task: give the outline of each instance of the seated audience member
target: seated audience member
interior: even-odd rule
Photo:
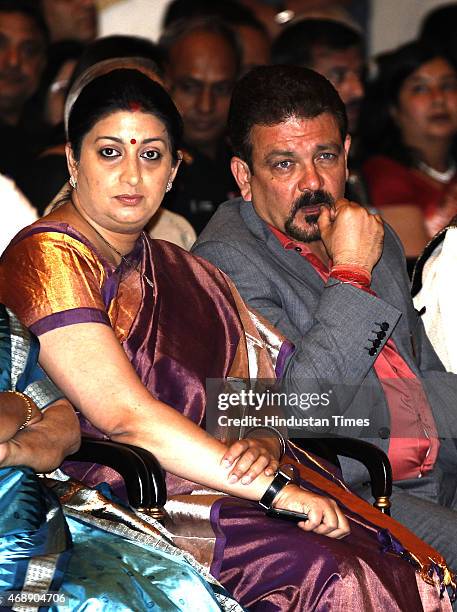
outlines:
[[[364,46],[361,34],[349,25],[330,19],[303,19],[285,28],[274,42],[272,49],[272,63],[302,66],[312,69],[326,77],[334,86],[345,105],[348,121],[348,129],[352,139],[349,166],[350,171],[346,187],[346,194],[349,199],[354,199],[361,204],[369,204],[365,185],[360,173],[360,161],[358,157],[358,122],[361,103],[364,95],[364,73],[365,67]]]
[[[63,115],[65,100],[71,78],[77,61],[83,51],[83,47],[78,41],[63,41],[49,46],[48,62],[35,97],[35,109],[48,127],[48,132],[46,140],[43,144],[44,149],[37,158],[30,160],[27,164],[23,164],[17,175],[17,182],[23,192],[41,216],[51,196],[56,193],[63,183],[62,173],[66,174],[64,147]],[[59,164],[60,159],[63,163]]]
[[[43,145],[47,128],[27,104],[38,89],[41,76],[46,64],[47,29],[35,0],[0,0],[0,139],[2,143],[0,158],[0,172],[15,179],[24,166],[30,164],[30,161]]]
[[[165,57],[166,82],[174,101],[182,116],[184,124],[183,162],[180,174],[173,188],[164,201],[165,207],[184,216],[192,225],[198,234],[205,226],[220,203],[238,192],[236,184],[230,171],[230,160],[231,152],[226,141],[226,122],[231,92],[239,71],[241,58],[234,34],[229,27],[213,18],[212,17],[174,22],[163,34],[159,42]]]
[[[64,40],[76,40],[85,44],[89,43],[96,38],[98,25],[97,20],[97,12],[95,0],[37,0],[41,6],[50,34],[51,42],[58,42]]]
[[[252,610],[340,610],[362,602],[370,608],[409,611],[449,609],[448,598],[440,599],[435,569],[443,588],[453,580],[439,554],[400,525],[351,493],[338,477],[316,459],[284,441],[279,432],[255,429],[244,434],[236,424],[219,432],[228,440],[224,444],[205,430],[207,395],[205,385],[207,378],[235,380],[281,376],[283,358],[294,348],[262,319],[247,310],[227,278],[212,265],[164,241],[153,241],[141,230],[158,208],[178,169],[182,122],[174,104],[161,86],[138,71],[124,69],[75,83],[68,123],[69,142],[67,148],[72,187],[59,208],[18,235],[0,261],[0,292],[3,300],[19,309],[22,321],[40,337],[40,362],[54,381],[81,412],[93,432],[152,451],[167,472],[169,535],[190,548],[241,604]],[[274,507],[308,514],[297,524],[265,515],[265,509]],[[94,465],[83,478],[96,483],[102,467]],[[292,483],[285,468],[278,471],[280,462],[294,466],[298,474]]]
[[[241,44],[242,58],[240,74],[244,74],[255,66],[268,64],[270,59],[270,49],[271,43],[269,34],[264,25],[257,19],[252,11],[235,0],[230,0],[217,3],[212,0],[199,0],[190,2],[186,0],[173,0],[168,6],[163,21],[163,28],[167,28],[176,21],[189,18],[214,16],[228,24],[236,33]]]
[[[445,367],[447,371],[457,373],[457,320],[456,315],[457,295],[456,286],[453,280],[457,266],[457,215],[428,243],[424,251],[418,259],[414,271],[412,293],[415,307],[421,314],[421,318],[430,341]]]
[[[62,186],[69,178],[65,154],[65,131],[62,117],[60,124],[53,129],[52,138],[44,152],[21,172],[19,178],[19,185],[30,201],[37,209],[41,216],[48,205],[58,193]],[[65,93],[73,80],[94,64],[110,59],[121,58],[140,58],[152,64],[147,64],[147,68],[157,74],[157,78],[161,79],[161,71],[158,61],[160,56],[156,45],[150,41],[139,37],[115,35],[101,38],[88,45],[80,57],[75,67]]]
[[[21,192],[17,188],[14,182],[10,179],[0,174],[1,229],[0,232],[0,255],[18,231],[28,225],[32,223],[38,218],[35,210]]]
[[[58,482],[47,479],[45,486],[39,482],[33,471],[47,472],[59,466],[66,455],[77,450],[80,441],[79,424],[74,411],[59,391],[47,378],[37,363],[39,349],[37,339],[26,330],[12,312],[0,305],[0,534],[2,544],[0,552],[1,595],[6,596],[7,591],[41,594],[51,591],[58,594],[48,607],[54,609],[77,610],[95,608],[100,611],[119,609],[147,612],[153,606],[163,610],[203,609],[208,610],[241,610],[214,581],[210,585],[203,577],[203,567],[167,542],[150,518],[147,523],[139,516],[75,482]],[[64,513],[70,512],[65,519],[54,492],[65,498]],[[215,594],[227,605],[219,605]],[[120,523],[123,531],[119,534]]]
[[[364,152],[369,158],[364,165],[364,174],[368,184],[371,202],[398,234],[402,242],[407,257],[416,259],[429,239],[457,213],[456,159],[455,140],[457,132],[457,73],[455,68],[442,53],[419,42],[414,42],[383,56],[379,61],[379,75],[368,100],[361,132],[365,141]]]
[[[189,251],[195,241],[196,234],[193,228],[185,218],[162,207],[150,220],[145,229],[151,237],[169,241]],[[80,65],[88,68],[81,74],[87,74],[91,80],[97,75],[104,74],[116,68],[136,68],[157,82],[161,82],[160,71],[152,61],[146,57],[129,56],[102,60],[91,65],[88,59],[91,49],[90,45],[76,69],[80,75]],[[132,52],[136,48],[140,54],[144,43],[145,49],[149,49],[149,42],[129,37],[116,36],[98,40],[94,45],[94,57],[108,55],[112,52],[113,39],[122,39],[128,43]],[[64,152],[54,151],[53,156],[60,156],[59,161],[65,163],[66,174],[68,174]],[[53,177],[54,189],[61,188],[63,181],[61,176],[61,183],[57,183],[59,173],[54,173]],[[71,94],[67,100],[64,114],[68,115],[69,110],[73,102]],[[54,200],[44,211],[47,215],[57,204]],[[65,186],[69,179],[65,179]],[[55,200],[59,200],[58,193]]]
[[[75,67],[84,50],[84,46],[77,41],[63,41],[59,43],[55,43],[49,47],[47,65],[42,77],[38,93],[42,107],[42,113],[47,123],[53,127],[57,126],[63,122],[64,108],[65,100]]]
[[[368,438],[389,454],[395,482],[392,515],[449,557],[451,565],[457,567],[457,540],[448,526],[456,522],[457,450],[453,438],[457,436],[457,377],[447,373],[429,343],[411,300],[403,253],[397,235],[375,214],[343,197],[349,146],[345,108],[335,89],[320,75],[303,67],[275,66],[254,69],[234,89],[229,117],[229,132],[235,155],[231,165],[243,197],[223,204],[194,245],[195,253],[211,261],[230,276],[248,306],[258,311],[294,343],[296,350],[286,362],[283,379],[287,390],[296,393],[333,391],[330,405],[308,406],[306,417],[325,418],[319,431]],[[368,474],[363,467],[342,458],[344,479],[363,496],[370,496],[367,488]],[[288,409],[297,417],[303,417],[301,406],[291,405]],[[297,435],[306,435],[306,429],[297,431]]]

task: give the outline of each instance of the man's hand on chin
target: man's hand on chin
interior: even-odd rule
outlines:
[[[334,210],[322,207],[318,222],[321,238],[328,254],[334,265],[352,265],[361,267],[370,273],[382,254],[384,235],[384,226],[380,215],[370,214],[368,210],[355,203],[342,198],[337,201]]]

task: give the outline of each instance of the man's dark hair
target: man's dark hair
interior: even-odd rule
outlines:
[[[268,37],[268,33],[264,25],[257,18],[252,10],[235,0],[225,0],[222,2],[213,0],[174,0],[168,6],[163,21],[163,27],[167,28],[173,23],[182,19],[189,19],[197,17],[216,17],[221,20],[234,27],[241,26],[246,26],[258,30]]]
[[[174,22],[163,32],[159,40],[159,44],[165,63],[169,61],[171,50],[181,39],[195,32],[206,32],[215,34],[224,39],[233,51],[236,63],[236,71],[238,75],[241,66],[242,58],[242,49],[237,37],[233,30],[219,18],[209,17],[198,17],[190,19],[181,19]]]
[[[35,24],[42,34],[46,46],[49,42],[49,32],[41,7],[41,3],[36,0],[0,0],[0,13],[19,13],[24,15],[33,20]]]
[[[354,47],[363,48],[363,40],[360,34],[353,28],[340,22],[329,19],[309,19],[302,20],[284,29],[274,42],[272,49],[272,64],[290,64],[311,67],[313,63],[313,52],[316,47],[322,47],[332,50],[339,51]]]
[[[229,135],[234,154],[244,160],[252,170],[252,145],[250,137],[252,128],[256,125],[265,126],[273,126],[292,118],[312,119],[324,113],[330,113],[336,120],[343,142],[347,134],[347,119],[345,107],[336,90],[325,77],[305,67],[277,65],[256,67],[245,75],[235,86],[232,96],[228,120]]]

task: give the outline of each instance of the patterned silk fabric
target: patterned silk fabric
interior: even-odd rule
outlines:
[[[206,424],[209,397],[206,392],[206,379],[236,380],[279,377],[293,346],[259,317],[248,311],[228,279],[211,264],[163,241],[153,241],[142,234],[130,256],[116,269],[106,264],[86,238],[68,225],[41,221],[20,233],[3,256],[0,272],[0,291],[8,306],[18,309],[20,318],[38,334],[69,324],[90,321],[111,325],[141,380],[153,396],[165,402],[202,427]],[[338,477],[312,456],[289,446],[287,463],[298,462],[302,486],[340,502],[351,523],[351,534],[341,541],[299,530],[294,524],[267,517],[256,504],[202,489],[198,484],[167,474],[169,523],[165,524],[174,543],[191,553],[245,606],[253,610],[327,610],[332,600],[332,610],[343,610],[347,605],[362,606],[362,601],[371,602],[373,609],[420,611],[449,610],[449,599],[439,599],[439,586],[451,585],[453,579],[440,555],[407,530],[350,493]],[[88,484],[104,479],[116,485],[116,477],[99,466],[91,466],[78,474]],[[230,439],[242,436],[242,429],[229,432]],[[416,582],[415,567],[420,571],[420,586]],[[22,283],[14,285],[12,281],[19,273]],[[60,299],[58,283],[65,285]]]

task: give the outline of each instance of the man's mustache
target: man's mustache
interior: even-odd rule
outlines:
[[[300,197],[295,200],[290,216],[294,217],[299,210],[309,207],[313,208],[322,205],[328,208],[334,208],[334,199],[332,195],[328,192],[323,190],[316,190],[314,191],[305,191]]]

